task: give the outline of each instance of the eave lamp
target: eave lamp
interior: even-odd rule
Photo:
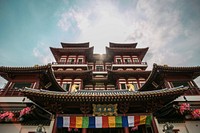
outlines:
[[[45,128],[43,125],[39,124],[36,129],[36,133],[46,133]]]

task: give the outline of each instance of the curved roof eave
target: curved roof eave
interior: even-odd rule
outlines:
[[[1,66],[0,68],[0,72],[20,72],[18,73],[23,72],[38,72],[44,70],[46,70],[48,67],[48,65],[44,65],[40,66],[38,65],[34,65],[36,66],[26,67],[13,67]]]
[[[72,47],[88,47],[89,49],[89,42],[76,43],[72,42],[61,42],[61,44],[63,48]]]
[[[62,89],[62,87],[58,84],[52,71],[52,66],[49,62],[49,64],[40,66],[38,65],[36,65],[32,67],[9,67],[1,66],[0,69],[0,75],[4,78],[8,80],[8,74],[11,73],[17,74],[24,73],[28,74],[37,73],[43,73],[49,78],[50,82],[52,82],[60,91],[64,91],[66,90]]]
[[[170,67],[166,65],[162,66],[161,65],[153,64],[153,67],[151,72],[145,83],[140,89],[140,91],[147,91],[148,89],[148,87],[156,77],[158,75],[162,73],[175,72],[183,73],[184,72],[193,73],[195,76],[196,77],[200,75],[200,66],[192,67]]]
[[[113,42],[109,42],[109,46],[112,47],[125,47],[136,48],[137,44],[138,43],[121,43]]]
[[[65,92],[63,91],[67,91],[65,90],[60,86],[56,80],[55,76],[52,69],[52,65],[50,63],[49,65],[48,74],[51,81],[55,86],[55,88],[58,88],[59,90]]]
[[[41,65],[34,65],[36,66],[26,67],[15,67],[1,66],[0,69],[0,73],[1,77],[2,77],[7,80],[9,80],[9,75],[7,74],[11,73],[15,74],[26,73],[26,74],[33,73],[39,73],[47,70],[48,69],[48,65],[44,65],[40,66]]]
[[[102,91],[98,91],[84,90],[71,93],[72,92],[57,92],[53,91],[39,90],[27,88],[20,91],[26,96],[31,99],[35,97],[38,101],[41,97],[44,101],[45,99],[43,98],[50,99],[48,98],[53,98],[55,102],[56,101],[62,101],[62,100],[70,102],[86,102],[91,100],[95,102],[99,101],[100,102],[105,102],[109,101],[111,102],[115,102],[120,99],[121,101],[125,100],[126,101],[147,101],[151,100],[162,99],[166,101],[164,102],[170,102],[174,100],[176,98],[184,93],[184,92],[189,89],[186,87],[176,87],[178,88],[170,89],[166,88],[166,89],[151,91],[140,92],[138,91],[118,90]]]

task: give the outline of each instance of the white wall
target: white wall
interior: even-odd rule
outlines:
[[[21,124],[0,124],[0,132],[3,133],[20,133],[21,128]]]
[[[200,121],[187,121],[185,122],[186,126],[186,127],[189,133],[200,133]]]
[[[185,123],[171,123],[174,127],[174,129],[178,129],[180,130],[179,133],[200,133],[200,121],[185,121]],[[157,119],[155,119],[155,120],[159,133],[163,133],[163,125],[165,124],[158,124]]]
[[[0,124],[0,133],[27,133],[33,131],[31,132],[35,132],[37,127],[38,126],[23,126],[20,124]],[[50,124],[50,126],[44,126],[46,131],[46,133],[52,133],[54,122],[54,120],[52,120]]]
[[[169,123],[171,124],[175,127],[172,129],[179,129],[180,130],[179,133],[194,133],[192,132],[188,132],[186,128],[186,124],[184,123]],[[163,125],[165,124],[158,124],[157,119],[155,119],[155,120],[158,130],[159,133],[164,133],[163,130]]]

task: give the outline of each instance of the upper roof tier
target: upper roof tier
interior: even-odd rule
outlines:
[[[139,60],[143,60],[144,56],[145,56],[147,51],[148,51],[149,48],[148,47],[146,48],[141,48],[125,47],[106,47],[106,54],[110,57],[108,58],[112,58],[116,55],[126,55],[135,56],[139,56],[137,57],[141,59]]]
[[[56,61],[59,61],[62,55],[85,55],[88,61],[91,61],[95,59],[93,56],[93,51],[94,47],[90,47],[89,44],[89,42],[77,43],[67,43],[61,42],[62,48],[56,48],[50,47],[50,49],[52,53],[53,54]],[[144,56],[145,56],[147,51],[148,51],[148,47],[146,48],[136,48],[137,44],[138,43],[119,43],[109,42],[109,47],[106,47],[106,54],[104,54],[105,59],[108,60],[113,60],[113,57],[116,55],[122,55],[139,56],[137,57],[141,60],[143,60]],[[97,53],[95,56],[96,57]],[[102,58],[102,55],[101,56]]]
[[[136,48],[137,44],[138,43],[119,43],[109,42],[109,46],[111,47],[118,48]]]
[[[92,57],[89,57],[93,55],[93,51],[94,47],[89,47],[89,42],[81,43],[65,43],[61,42],[62,48],[56,48],[50,47],[50,49],[52,53],[53,54],[56,61],[58,62],[60,59],[62,55],[84,55],[87,57],[85,58],[90,58]]]
[[[61,42],[62,47],[64,48],[68,48],[81,47],[89,48],[89,42],[79,43],[67,43]]]

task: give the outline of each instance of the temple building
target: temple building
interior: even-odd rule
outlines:
[[[49,47],[56,61],[42,66],[37,65],[29,67],[16,67],[0,66],[0,75],[9,82],[0,90],[0,131],[4,133],[84,133],[161,133],[169,131],[176,133],[198,133],[200,128],[200,89],[194,81],[200,74],[200,66],[188,67],[173,67],[166,65],[160,65],[154,64],[152,70],[146,70],[148,66],[143,60],[149,48],[136,48],[137,43],[114,43],[110,42],[105,54],[93,54],[94,47],[90,47],[89,42],[84,43],[62,43],[60,48]]]

